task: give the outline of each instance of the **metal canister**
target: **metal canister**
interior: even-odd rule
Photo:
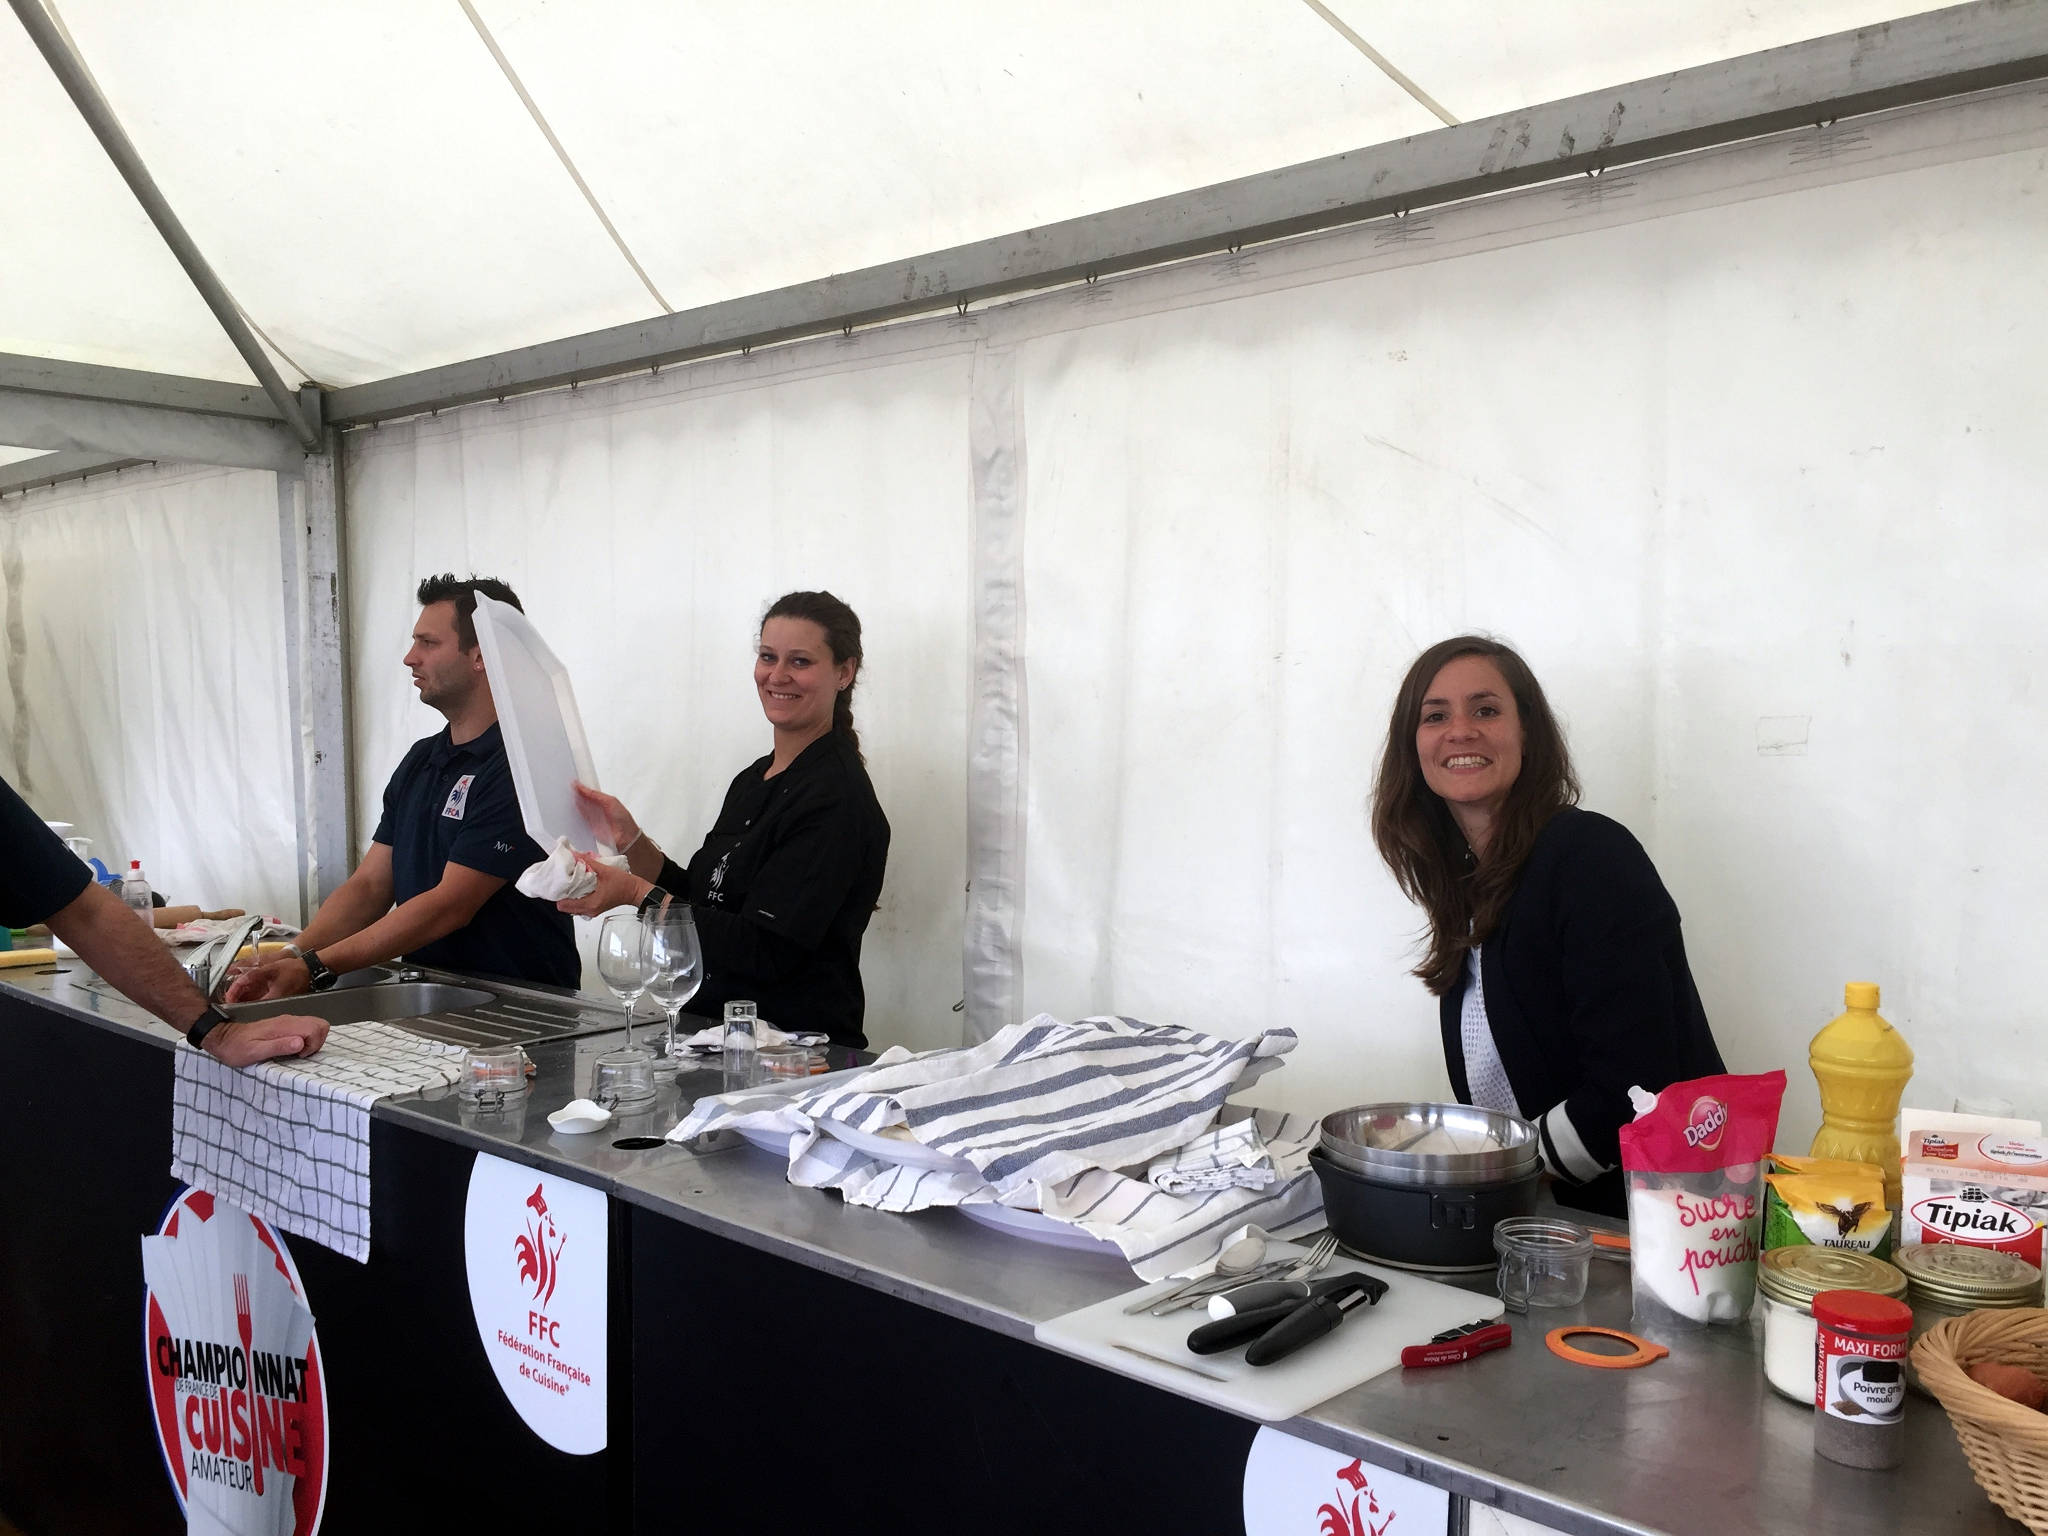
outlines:
[[[1891,1264],[1859,1252],[1807,1245],[1790,1245],[1765,1251],[1758,1265],[1758,1290],[1764,1302],[1764,1369],[1769,1385],[1790,1399],[1810,1406],[1815,1398],[1816,1328],[1811,1309],[1814,1295],[1831,1290],[1855,1290],[1895,1299],[1907,1297],[1908,1277]]]
[[[1908,1280],[1906,1298],[1913,1312],[1911,1344],[1940,1321],[1976,1310],[2030,1307],[2041,1304],[2042,1272],[2013,1254],[1961,1244],[1913,1244],[1896,1249],[1893,1262]],[[1924,1393],[1908,1356],[1907,1383]]]

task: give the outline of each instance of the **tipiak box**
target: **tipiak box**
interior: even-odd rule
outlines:
[[[1914,1131],[1908,1138],[1902,1169],[1901,1245],[1946,1243],[1988,1248],[2017,1255],[2038,1268],[2043,1266],[2043,1225],[2048,1222],[2048,1141],[2036,1138],[1932,1128]]]

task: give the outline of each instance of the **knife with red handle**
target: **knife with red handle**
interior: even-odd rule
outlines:
[[[1429,1343],[1404,1347],[1401,1356],[1401,1365],[1413,1368],[1437,1366],[1461,1362],[1494,1349],[1507,1347],[1513,1340],[1508,1323],[1481,1320],[1434,1336]]]

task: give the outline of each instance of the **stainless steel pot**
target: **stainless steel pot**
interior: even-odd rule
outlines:
[[[1327,1115],[1321,1123],[1320,1150],[1342,1169],[1377,1182],[1428,1188],[1451,1188],[1505,1183],[1529,1176],[1541,1168],[1536,1129],[1528,1122],[1498,1111],[1473,1106],[1417,1102],[1392,1102],[1357,1106]]]

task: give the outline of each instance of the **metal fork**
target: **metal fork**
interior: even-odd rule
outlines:
[[[1319,1272],[1329,1264],[1337,1244],[1334,1235],[1326,1233],[1305,1254],[1273,1264],[1258,1265],[1258,1270],[1245,1272],[1154,1305],[1150,1310],[1151,1315],[1160,1316],[1205,1303],[1211,1296],[1235,1290],[1245,1285],[1261,1281],[1302,1279]]]
[[[1328,1266],[1334,1256],[1337,1245],[1335,1235],[1326,1231],[1307,1252],[1281,1277],[1288,1280],[1304,1279],[1319,1273]]]

